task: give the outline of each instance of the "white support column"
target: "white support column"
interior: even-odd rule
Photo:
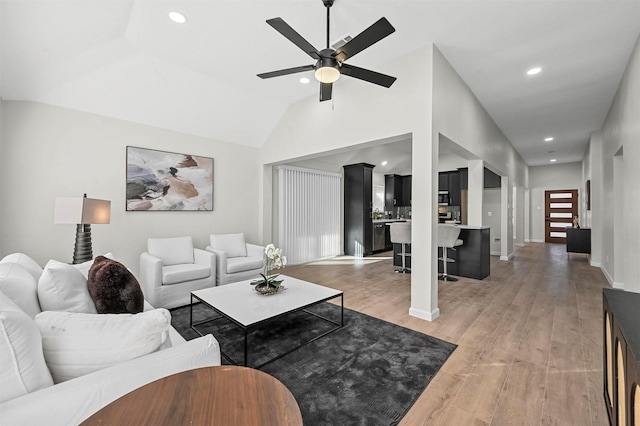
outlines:
[[[512,204],[513,186],[508,177],[509,176],[502,176],[501,181],[501,250],[500,260],[509,261],[513,256],[513,219],[512,215],[513,213]]]
[[[483,219],[482,215],[483,211],[484,174],[484,160],[472,160],[468,162],[468,196],[467,219],[468,225],[477,226],[483,226]]]
[[[524,233],[525,229],[525,203],[524,188],[521,186],[516,186],[514,189],[513,212],[515,219],[514,238],[514,242],[516,246],[523,246],[525,239]]]

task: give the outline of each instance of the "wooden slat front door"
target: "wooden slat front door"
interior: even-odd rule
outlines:
[[[575,189],[571,190],[559,190],[545,191],[545,242],[566,244],[566,226],[573,226],[573,217],[578,215],[578,191]]]

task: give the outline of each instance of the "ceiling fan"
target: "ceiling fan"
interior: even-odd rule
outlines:
[[[329,46],[330,9],[335,0],[322,0],[327,10],[327,22],[326,49],[318,50],[299,34],[280,17],[267,20],[267,23],[315,60],[315,64],[307,65],[259,74],[257,76],[264,79],[312,70],[315,70],[315,77],[320,83],[319,101],[331,100],[332,95],[332,84],[342,75],[348,76],[389,88],[397,78],[366,69],[357,67],[344,63],[348,59],[393,33],[395,29],[386,18],[382,18],[363,31],[345,44],[335,49]]]

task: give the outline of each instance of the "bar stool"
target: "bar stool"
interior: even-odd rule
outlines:
[[[395,272],[402,273],[411,273],[411,269],[406,267],[406,257],[412,254],[406,252],[406,245],[411,243],[411,223],[401,222],[399,223],[390,223],[390,239],[393,244],[397,243],[401,244],[402,250],[400,254],[399,254],[402,258],[402,269],[396,269]]]
[[[460,228],[456,226],[444,224],[438,224],[438,247],[442,247],[443,251],[443,256],[438,259],[443,261],[443,274],[439,275],[437,279],[444,281],[457,281],[457,279],[447,274],[447,263],[456,261],[453,259],[447,257],[447,249],[451,249],[455,250],[455,247],[462,245],[463,241],[458,238],[460,232]]]

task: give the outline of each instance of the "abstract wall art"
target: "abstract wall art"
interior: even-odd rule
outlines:
[[[127,146],[126,206],[126,211],[213,211],[213,158]]]

